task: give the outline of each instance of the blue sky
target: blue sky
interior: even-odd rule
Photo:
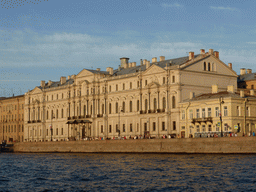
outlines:
[[[0,96],[21,95],[39,85],[41,80],[59,80],[60,76],[66,76],[79,73],[84,68],[92,69],[100,68],[104,70],[109,66],[117,68],[120,63],[119,57],[129,57],[131,62],[137,62],[141,59],[151,60],[152,57],[164,56],[168,59],[185,56],[192,50],[197,54],[203,49],[207,50],[211,48],[220,52],[220,59],[226,63],[233,62],[233,69],[239,74],[239,68],[250,68],[255,72],[256,51],[255,47],[256,43],[255,35],[256,31],[256,1],[250,0],[227,0],[223,1],[217,0],[208,1],[190,0],[165,1],[157,0],[131,0],[127,1],[115,0],[0,0]]]

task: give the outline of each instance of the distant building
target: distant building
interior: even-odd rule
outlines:
[[[252,73],[252,69],[248,69],[246,70],[245,68],[241,68],[240,71],[240,75],[238,77],[238,88],[241,89],[245,89],[243,90],[247,93],[249,93],[250,90],[252,90],[256,89],[256,73]]]
[[[129,58],[121,58],[121,66],[115,70],[111,67],[107,67],[106,72],[99,69],[94,70],[84,69],[76,75],[66,77],[62,77],[56,82],[48,81],[48,84],[41,80],[41,85],[26,93],[25,96],[25,128],[24,137],[26,141],[42,141],[75,139],[79,139],[91,137],[98,138],[131,137],[140,135],[143,137],[160,137],[163,135],[174,135],[181,134],[189,135],[180,127],[180,110],[179,103],[189,98],[190,91],[197,95],[210,92],[212,84],[217,84],[220,91],[225,91],[227,86],[232,85],[236,91],[237,87],[237,75],[232,69],[232,65],[228,66],[219,59],[219,52],[210,49],[207,53],[202,49],[199,55],[194,55],[194,52],[190,52],[189,56],[173,59],[166,60],[163,55],[158,62],[156,56],[151,62],[145,59],[141,61],[139,65],[134,62],[129,62]]]
[[[24,103],[25,99],[24,95],[19,95],[21,96],[15,96],[11,97],[3,98],[0,99],[0,106],[1,118],[0,139],[9,142],[22,142],[24,139]]]
[[[227,91],[218,91],[218,86],[213,84],[212,89],[212,93],[201,94],[196,96],[195,97],[192,91],[191,97],[180,104],[180,108],[181,112],[180,116],[181,136],[186,137],[206,137],[210,135],[216,134],[221,137],[221,131],[223,134],[236,133],[240,136],[244,135],[251,135],[254,130],[255,133],[256,118],[254,114],[256,113],[256,98],[254,95],[254,91],[251,91],[251,95],[245,95],[241,89],[240,93],[234,93],[234,86],[228,86]]]

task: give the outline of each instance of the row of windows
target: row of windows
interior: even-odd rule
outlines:
[[[52,136],[63,135],[64,133],[64,132],[63,128],[60,129],[60,133],[58,128],[55,129],[46,129],[46,136],[49,136],[54,135]],[[37,136],[37,131],[36,129],[34,130],[30,130],[30,136]],[[42,131],[43,130],[39,129],[39,136],[42,136]],[[52,134],[50,134],[51,132],[52,130]],[[34,135],[33,133],[34,131]]]
[[[5,121],[16,121],[17,117],[16,113],[15,115],[8,115],[4,116],[6,115],[1,116],[1,122],[3,119],[3,121],[7,120]],[[21,115],[21,114],[18,115],[19,119],[17,120],[23,120],[24,118],[24,114]]]
[[[18,110],[18,105],[7,105],[9,106],[5,106],[1,107],[1,112],[6,112],[4,111],[10,112],[8,111]],[[19,105],[19,110],[24,109],[24,105],[22,104]]]
[[[199,118],[212,117],[212,108],[203,108],[201,109],[196,109],[196,114],[195,118]],[[223,114],[221,114],[219,109],[220,109],[219,107],[215,107],[215,117],[226,116],[228,116],[228,110],[227,106],[224,106],[223,109]],[[194,113],[193,109],[190,109],[189,112],[189,119],[193,119],[194,117]],[[181,115],[181,119],[185,119],[185,110],[182,110]],[[200,112],[201,110],[201,114]]]
[[[3,128],[6,133],[10,133],[18,131],[16,132],[24,132],[24,128],[23,125],[19,125],[17,131],[16,129],[16,125],[9,125],[7,126],[3,126]]]
[[[164,120],[161,124],[161,130],[163,131],[167,131],[166,128]],[[126,132],[126,124],[124,124],[120,125],[120,129],[121,127],[122,129],[122,132]],[[152,130],[153,132],[156,131],[156,122],[152,122]],[[118,133],[121,131],[121,129],[120,130],[119,128],[119,124],[116,124],[115,128],[115,132]],[[172,124],[172,130],[176,131],[176,121],[173,121]],[[148,124],[149,123],[144,123],[144,131],[149,131]],[[133,132],[134,131],[133,129],[133,125],[132,122],[129,126],[129,132]],[[112,125],[109,125],[109,133],[112,133]],[[139,132],[139,123],[137,123],[137,127],[136,132]],[[103,133],[104,132],[103,125],[101,125],[101,133]]]
[[[196,128],[196,132],[218,132],[220,131],[220,127],[216,125],[215,128],[216,129],[214,129],[212,124],[207,124],[209,125],[202,124],[204,125],[199,126],[201,125],[196,125],[195,128]],[[229,131],[230,126],[229,128],[228,124],[224,123],[224,128],[222,129],[226,132],[227,131]],[[190,125],[190,129],[192,129],[195,127],[191,126]],[[185,127],[182,127],[183,130]]]
[[[91,88],[91,90],[89,94],[89,89],[87,89],[87,95],[92,94],[99,94],[100,92],[100,88],[99,86],[96,88]],[[57,101],[59,98],[59,93],[58,95],[57,93],[56,98],[54,98],[54,95],[48,96],[46,98],[47,101],[56,99]],[[73,90],[73,96],[80,96],[81,94],[81,90]],[[117,91],[121,90],[119,84],[116,84],[115,87],[115,91]],[[126,90],[126,85],[124,82],[122,85],[122,90]],[[107,91],[106,88],[107,87],[102,87],[102,93],[105,93]],[[131,81],[128,88],[133,89],[133,84]],[[141,81],[137,81],[137,88],[140,88],[141,83],[139,82]],[[163,84],[166,84],[166,77],[163,77],[163,81],[162,79]],[[175,76],[172,76],[172,83],[175,83]],[[109,92],[112,92],[112,87],[114,87],[110,85],[109,88]],[[145,87],[148,83],[148,82],[146,79],[144,82]],[[60,98],[63,99],[64,99],[64,95],[62,92]],[[71,94],[69,91],[68,93],[69,99],[71,95]],[[31,101],[33,102],[34,99],[32,97]],[[30,100],[29,101],[30,103]]]
[[[81,116],[81,115],[83,111],[83,115],[93,114],[93,104],[92,106],[91,104],[89,109],[87,109],[87,105],[83,105],[83,108],[77,107],[77,109],[75,109],[75,104],[73,110],[73,111],[77,116]],[[54,118],[56,119],[60,118],[64,118],[64,109],[58,110],[58,108],[55,112],[55,114],[53,110],[49,111],[46,111],[46,119],[50,119]],[[36,109],[32,109],[32,113],[31,113],[29,108],[29,121],[32,120],[36,120],[36,115],[38,120],[40,119],[40,110],[39,106],[36,113]],[[120,105],[120,108],[118,103],[115,103],[115,113],[123,112],[127,112],[126,109],[126,102],[123,102],[121,107]],[[155,97],[153,100],[153,107],[150,107],[154,110],[156,110],[160,108],[158,101]],[[163,96],[161,105],[162,109],[166,109],[166,98],[164,97]],[[145,99],[144,102],[144,110],[146,111],[149,109],[149,104],[147,99]],[[176,101],[175,96],[172,96],[172,108],[176,108]],[[134,111],[133,107],[133,103],[131,100],[129,103],[129,112],[133,112]],[[105,114],[105,106],[103,103],[101,106],[101,114]],[[140,102],[141,101],[137,100],[137,111],[140,111]],[[109,114],[112,114],[112,105],[110,102],[109,107]],[[100,114],[100,107],[99,100],[97,100],[98,102],[98,114]],[[70,111],[71,110],[67,109],[66,117],[70,115]]]

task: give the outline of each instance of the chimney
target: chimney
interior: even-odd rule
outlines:
[[[247,69],[247,74],[251,74],[252,73],[252,69]]]
[[[75,79],[76,75],[71,75],[71,79]]]
[[[61,85],[65,83],[66,83],[66,77],[61,77],[60,80]]]
[[[245,68],[241,68],[240,71],[240,75],[245,75],[246,73],[246,69]]]
[[[72,79],[70,78],[72,77],[68,76],[68,80]]]
[[[129,58],[122,57],[124,58],[120,58],[121,62],[121,67],[125,68],[124,67],[126,63],[128,65]]]
[[[215,51],[214,54],[215,57],[219,59],[219,52],[217,51]]]
[[[213,49],[209,49],[209,54],[213,55],[213,51],[214,53]]]
[[[152,63],[157,62],[157,57],[153,57],[155,58],[152,58]]]
[[[194,92],[190,92],[190,99],[193,99],[195,97],[195,93]]]
[[[142,67],[143,63],[143,60],[141,58],[140,60],[140,64]]]
[[[218,93],[218,85],[212,85],[212,93]]]
[[[232,63],[228,63],[229,68],[232,69]]]
[[[113,75],[113,68],[111,67],[107,67],[106,70],[110,75]]]
[[[51,86],[52,85],[52,81],[50,79],[48,82],[48,86]]]
[[[228,85],[227,87],[227,91],[231,93],[234,93],[234,85]]]
[[[200,54],[205,54],[205,50],[204,49],[200,49]]]
[[[145,58],[143,61],[143,65],[146,65],[147,61]]]
[[[255,95],[255,93],[253,89],[251,90],[250,91],[250,95],[253,96]]]
[[[146,64],[146,69],[150,67],[150,61],[147,61]]]
[[[194,59],[194,52],[189,52],[189,60]]]
[[[136,67],[136,62],[133,62],[132,65],[132,67]]]
[[[165,61],[165,56],[160,56],[160,61]]]
[[[240,97],[242,97],[243,99],[244,95],[244,90],[240,90]]]
[[[129,63],[128,66],[130,69],[132,67],[132,63]]]
[[[100,68],[97,68],[96,71],[100,71]]]
[[[41,83],[41,87],[45,87],[45,81],[42,80]]]

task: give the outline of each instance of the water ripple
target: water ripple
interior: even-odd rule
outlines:
[[[0,191],[103,191],[250,191],[254,191],[256,182],[255,178],[256,172],[256,155],[188,155],[154,154],[63,154],[59,153],[41,154],[14,154],[2,153],[0,156]]]

